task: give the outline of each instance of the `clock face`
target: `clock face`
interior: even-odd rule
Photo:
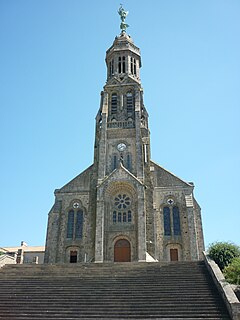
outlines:
[[[126,145],[124,143],[120,143],[117,145],[117,149],[120,151],[124,151],[126,149]]]

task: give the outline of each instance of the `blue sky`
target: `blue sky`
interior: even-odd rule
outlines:
[[[1,177],[0,246],[15,246],[23,239],[30,245],[44,245],[48,213],[54,201],[54,189],[61,187],[91,164],[93,160],[95,117],[99,107],[100,93],[106,81],[105,53],[120,32],[118,14],[119,2],[114,0],[92,1],[70,0],[0,0],[0,145],[1,155],[0,159]],[[240,245],[240,195],[240,150],[239,146],[240,128],[239,122],[240,118],[240,4],[239,0],[148,0],[124,0],[123,5],[129,12],[127,21],[130,26],[128,32],[133,38],[136,45],[141,48],[142,64],[141,76],[145,103],[150,119],[152,159],[186,181],[193,181],[195,185],[195,196],[201,206],[206,246],[213,241],[232,241]]]

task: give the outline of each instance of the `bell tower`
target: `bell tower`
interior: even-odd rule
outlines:
[[[122,30],[120,35],[116,37],[112,46],[106,51],[107,79],[106,84],[101,95],[101,99],[100,108],[96,117],[95,161],[98,163],[98,178],[99,182],[108,175],[121,164],[129,171],[142,181],[144,180],[144,166],[148,165],[150,157],[148,119],[148,115],[143,102],[143,90],[141,86],[140,75],[141,61],[140,50],[133,42],[132,38],[128,35],[125,30]]]
[[[126,233],[128,227],[131,227],[132,232],[130,238],[135,248],[134,259],[145,261],[146,255],[146,221],[149,209],[146,198],[152,195],[151,189],[146,191],[147,185],[151,185],[150,172],[150,135],[148,127],[148,114],[144,105],[143,98],[143,91],[140,78],[141,59],[140,50],[134,43],[132,39],[126,32],[127,25],[125,22],[127,12],[121,7],[118,12],[121,18],[121,31],[120,35],[116,37],[112,45],[106,52],[107,80],[101,95],[101,99],[100,108],[96,117],[96,126],[95,155],[94,159],[97,170],[98,191],[100,199],[101,183],[108,183],[108,189],[114,189],[117,184],[121,184],[121,191],[111,195],[112,199],[103,204],[104,210],[98,204],[96,211],[97,220],[96,227],[96,244],[95,248],[96,252],[95,261],[102,261],[106,258],[103,253],[103,246],[99,245],[99,238],[105,238],[104,242],[108,242],[110,233],[104,231],[104,222],[106,215],[111,216],[111,212],[119,216],[119,222],[123,220],[120,216],[121,212],[118,210],[121,206],[108,210],[107,208],[111,207],[110,203],[116,199],[116,204],[120,198],[124,204],[124,197],[133,199],[135,196],[134,222],[131,226],[123,223],[118,225],[118,230],[122,229],[122,234]],[[131,188],[136,195],[132,197],[126,190]],[[137,193],[141,193],[141,201],[137,202]],[[110,177],[115,175],[115,180],[110,182]],[[122,215],[127,214],[123,209]],[[150,233],[153,235],[153,227]],[[98,217],[101,217],[98,224]],[[151,203],[151,213],[153,212]],[[111,220],[116,218],[110,217]]]

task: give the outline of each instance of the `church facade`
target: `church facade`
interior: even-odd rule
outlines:
[[[148,114],[143,102],[143,90],[140,79],[141,58],[140,51],[126,31],[126,25],[122,18],[122,33],[116,37],[112,45],[106,52],[107,80],[101,95],[100,107],[97,113],[94,150],[94,161],[92,165],[60,189],[55,190],[55,202],[49,213],[46,243],[45,263],[104,262],[200,260],[204,246],[201,218],[201,210],[193,194],[194,184],[183,181],[151,160],[150,149],[150,134],[148,124]]]

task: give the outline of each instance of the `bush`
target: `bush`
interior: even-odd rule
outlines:
[[[210,257],[211,258],[216,262],[221,270],[222,270],[232,262],[232,260],[236,257],[240,257],[240,248],[236,245],[232,243],[228,242],[215,242],[209,246],[208,253]]]
[[[236,258],[234,258],[230,264],[228,266],[224,268],[223,272],[226,279],[229,283],[235,284],[239,285],[240,283],[240,257]]]

